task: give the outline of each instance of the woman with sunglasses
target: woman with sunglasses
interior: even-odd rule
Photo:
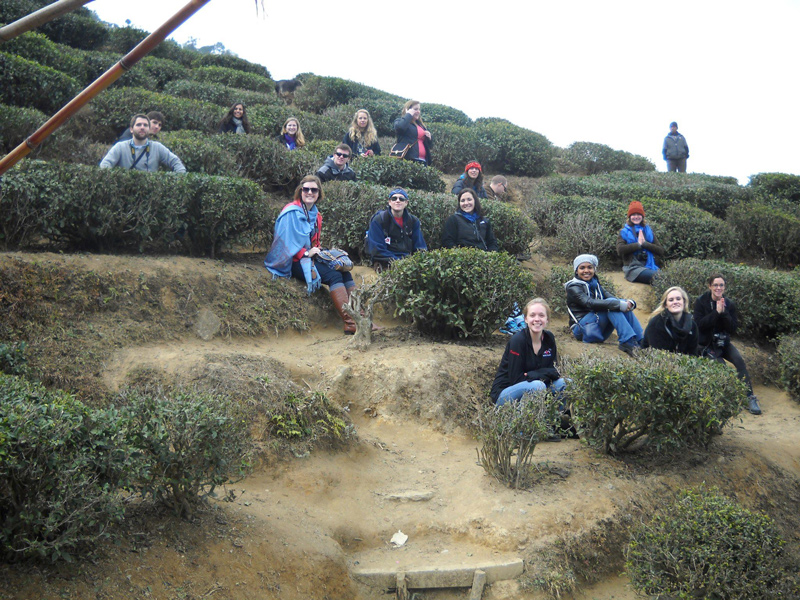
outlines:
[[[384,210],[379,211],[372,217],[367,234],[365,245],[366,254],[371,258],[373,268],[380,273],[396,260],[402,259],[417,251],[424,251],[428,249],[421,230],[420,220],[408,211],[408,193],[402,188],[396,188],[389,193],[388,207]]]
[[[410,100],[403,105],[403,115],[394,121],[394,129],[397,135],[397,140],[392,149],[393,152],[402,150],[407,146],[409,147],[403,158],[421,163],[428,167],[431,163],[431,149],[433,144],[431,133],[426,127],[421,117],[420,101]]]
[[[321,181],[316,175],[308,175],[301,180],[294,193],[294,199],[283,208],[275,223],[274,239],[271,248],[264,261],[264,265],[272,274],[274,279],[280,277],[293,277],[305,282],[309,295],[320,288],[322,283],[328,286],[331,299],[344,324],[344,334],[349,335],[355,334],[356,326],[352,318],[343,311],[342,306],[347,303],[355,284],[350,273],[345,271],[337,271],[321,261],[316,262],[312,259],[320,252],[320,237],[322,222],[322,216],[317,207],[317,202],[324,197]]]

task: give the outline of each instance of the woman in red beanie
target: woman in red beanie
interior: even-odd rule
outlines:
[[[477,161],[473,161],[466,164],[465,171],[455,183],[450,193],[458,195],[461,190],[467,188],[475,190],[479,198],[483,199],[487,199],[487,195],[483,183],[482,167]]]
[[[616,246],[618,254],[623,260],[623,271],[627,280],[633,282],[650,284],[654,276],[659,269],[655,261],[655,256],[661,256],[665,253],[663,247],[658,243],[650,226],[645,224],[643,204],[638,201],[632,201],[628,208],[626,225],[620,230]]]

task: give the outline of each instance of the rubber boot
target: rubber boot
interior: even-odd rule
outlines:
[[[336,310],[344,323],[344,331],[345,335],[354,335],[356,331],[356,325],[352,318],[342,309],[342,306],[348,302],[348,294],[345,287],[340,287],[329,291],[330,296]]]

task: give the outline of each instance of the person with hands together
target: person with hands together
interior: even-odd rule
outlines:
[[[328,286],[331,299],[344,324],[344,334],[353,335],[356,330],[355,322],[341,307],[348,302],[355,284],[349,272],[335,270],[322,261],[313,260],[320,252],[320,239],[322,224],[322,216],[316,204],[325,197],[320,179],[314,175],[309,175],[303,178],[295,190],[293,201],[285,206],[276,220],[273,243],[264,261],[265,266],[275,279],[279,277],[293,277],[305,282],[309,296],[324,284]]]
[[[663,247],[658,243],[652,230],[645,222],[643,204],[638,201],[632,201],[628,208],[628,219],[624,227],[620,230],[616,246],[618,255],[623,259],[623,271],[626,279],[631,282],[651,284],[653,277],[659,269],[655,261],[655,256],[661,256],[665,253]]]

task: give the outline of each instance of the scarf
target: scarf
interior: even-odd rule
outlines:
[[[653,233],[649,225],[636,225],[626,224],[620,231],[620,236],[629,244],[634,243],[638,243],[638,235],[640,231],[644,231],[645,240],[652,244],[654,239]],[[645,268],[656,271],[660,268],[656,265],[653,253],[645,248],[642,248],[637,254],[642,252],[646,253],[647,258]]]
[[[474,210],[470,213],[464,212],[461,208],[460,210],[459,208],[458,213],[472,223],[476,222],[479,216]]]
[[[280,277],[290,277],[293,259],[302,248],[310,249],[313,245],[314,238],[318,236],[318,210],[315,204],[310,211],[305,208],[301,201],[294,201],[285,206],[275,222],[275,232],[272,246],[264,261],[265,267],[274,275]]]
[[[289,150],[295,150],[297,146],[296,147],[296,142],[294,137],[293,137],[288,134],[284,134],[283,139],[283,140],[285,144]]]
[[[600,287],[598,278],[595,275],[588,283],[589,288],[590,292],[590,296],[594,297],[598,297]],[[579,280],[582,281],[584,280]]]
[[[679,340],[684,340],[691,334],[693,321],[691,313],[682,312],[680,319],[677,320],[673,318],[671,314],[666,311],[662,314],[664,315],[666,328],[669,333]]]
[[[232,121],[236,126],[235,134],[242,134],[246,133],[243,126],[242,121],[242,119],[234,117],[232,117]]]

